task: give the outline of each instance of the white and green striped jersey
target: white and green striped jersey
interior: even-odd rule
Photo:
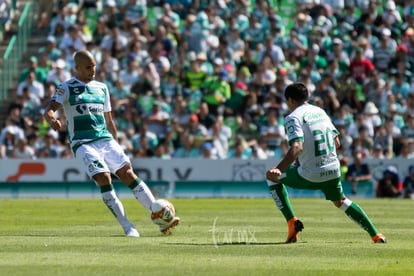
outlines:
[[[303,141],[303,150],[299,156],[300,167],[298,169],[299,174],[306,179],[313,182],[323,182],[340,177],[340,164],[337,157],[334,139],[339,133],[333,124],[330,118],[322,108],[306,103],[297,108],[286,117],[285,124],[286,130],[288,137],[289,144],[295,141]]]
[[[86,83],[81,81],[76,78],[71,78],[58,86],[52,100],[62,104],[66,116],[68,136],[74,154],[80,145],[103,139],[113,139],[112,134],[107,130],[106,123],[104,116],[104,112],[111,112],[111,107],[109,89],[105,84],[97,81],[93,81]]]

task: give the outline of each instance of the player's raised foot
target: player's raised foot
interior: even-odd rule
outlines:
[[[140,235],[138,231],[133,227],[130,228],[126,230],[125,231],[125,235],[128,237],[132,237],[136,238],[140,237]]]
[[[178,217],[174,217],[169,223],[164,225],[160,225],[160,231],[161,233],[166,234],[170,233],[173,228],[179,224],[180,220],[180,218]]]
[[[376,235],[372,237],[373,242],[376,243],[387,243],[387,239],[386,238],[382,233],[380,233],[376,234]]]
[[[288,236],[286,241],[284,242],[287,243],[293,243],[297,242],[298,238],[298,233],[304,229],[304,225],[303,224],[300,220],[295,217],[292,217],[288,222]]]

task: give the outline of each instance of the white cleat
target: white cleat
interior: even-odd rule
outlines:
[[[170,233],[173,228],[179,224],[180,220],[180,218],[178,217],[174,217],[168,224],[164,225],[160,225],[160,232],[164,234],[166,234]]]
[[[130,229],[125,232],[126,236],[129,237],[133,237],[137,238],[141,236],[140,235],[139,233],[135,228],[131,227]]]

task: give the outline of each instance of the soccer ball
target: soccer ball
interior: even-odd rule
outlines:
[[[151,219],[155,224],[160,225],[165,225],[167,224],[174,218],[175,214],[175,209],[172,203],[165,199],[156,199],[151,205]]]

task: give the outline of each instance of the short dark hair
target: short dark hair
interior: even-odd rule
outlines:
[[[285,90],[285,97],[287,101],[290,98],[297,102],[303,102],[308,100],[309,94],[307,87],[302,83],[300,82],[296,82],[287,86]]]

